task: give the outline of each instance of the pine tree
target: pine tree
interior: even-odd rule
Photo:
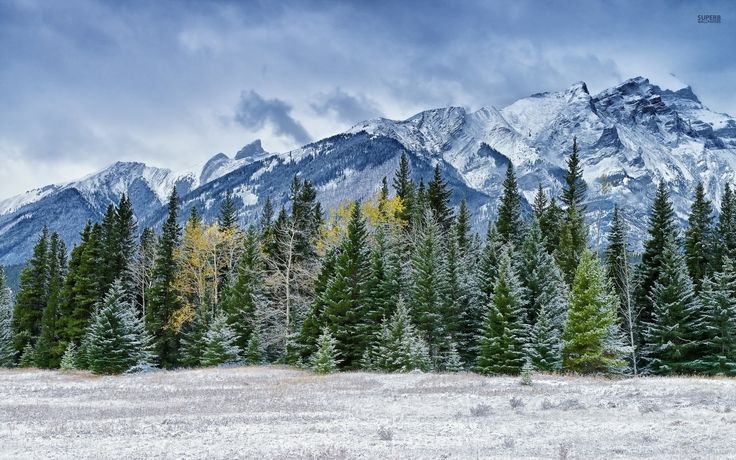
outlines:
[[[518,190],[516,178],[514,172],[513,165],[509,163],[507,169],[505,179],[503,183],[503,192],[499,201],[498,210],[498,215],[496,223],[496,229],[499,235],[500,241],[504,244],[511,242],[518,248],[521,244],[524,233],[524,224],[521,212],[521,196]]]
[[[402,153],[399,164],[399,168],[396,172],[393,181],[393,186],[397,195],[401,200],[403,206],[399,216],[407,225],[411,225],[415,210],[415,185],[411,178],[410,168],[408,158],[405,153]]]
[[[559,317],[555,315],[543,304],[541,308],[538,312],[536,320],[531,329],[528,350],[528,356],[535,369],[542,371],[559,371],[562,367],[562,349],[563,343],[560,331]]]
[[[471,236],[471,223],[470,225],[471,215],[466,202],[464,198],[460,203],[459,209],[455,225],[455,236],[459,252],[461,258],[465,256],[469,249]]]
[[[4,270],[0,265],[0,367],[10,367],[14,364],[17,351],[13,344],[13,324],[12,317],[13,311],[12,298],[12,294],[10,290],[7,286]]]
[[[256,329],[251,334],[248,342],[246,347],[243,351],[243,357],[246,364],[255,365],[261,364],[263,361],[263,351],[261,345],[260,339],[260,335]]]
[[[676,231],[675,214],[668,190],[662,181],[657,188],[649,220],[649,237],[644,243],[644,251],[636,272],[636,287],[634,291],[634,302],[640,310],[639,319],[642,324],[648,324],[653,322],[654,306],[651,300],[652,291],[662,269],[665,246],[668,240],[676,238]]]
[[[685,258],[677,246],[674,237],[670,236],[666,240],[661,259],[659,274],[650,293],[649,300],[652,307],[651,321],[645,323],[646,329],[644,335],[646,342],[644,350],[647,371],[652,374],[663,375],[687,373],[692,371],[697,349],[697,338],[696,323],[699,307],[692,282],[689,277]]]
[[[563,337],[563,365],[566,370],[582,373],[608,373],[619,369],[623,366],[621,346],[619,342],[616,315],[618,299],[614,290],[607,278],[604,269],[594,254],[587,249],[582,255],[572,286],[570,305]]]
[[[77,368],[76,361],[77,363],[77,348],[74,342],[70,342],[67,346],[62,357],[60,361],[60,369],[66,371],[73,370]]]
[[[434,170],[434,174],[432,180],[428,183],[427,197],[429,206],[432,212],[433,217],[444,232],[449,232],[454,218],[453,211],[449,204],[452,193],[448,186],[447,182],[443,179],[439,165],[437,164]]]
[[[321,269],[314,283],[314,300],[310,310],[301,325],[298,340],[299,356],[298,360],[305,361],[316,351],[316,344],[321,332],[321,327],[323,320],[322,316],[326,307],[326,300],[325,295],[330,282],[335,274],[335,268],[339,251],[335,247],[328,250],[323,259]]]
[[[639,357],[637,340],[639,311],[632,298],[632,284],[631,267],[629,261],[629,251],[627,240],[626,226],[620,209],[616,204],[614,208],[608,240],[608,244],[605,254],[608,276],[619,298],[619,322],[622,327],[623,339],[631,352],[630,361],[634,374],[639,373],[637,368]]]
[[[478,350],[478,332],[482,327],[485,316],[485,311],[489,301],[482,302],[484,295],[481,291],[479,281],[479,258],[480,250],[478,241],[470,240],[467,250],[458,260],[457,288],[458,294],[456,299],[458,315],[455,321],[457,329],[454,333],[454,337],[462,362],[468,364],[476,362]]]
[[[705,191],[702,182],[699,182],[696,189],[688,220],[688,228],[685,233],[685,238],[684,245],[687,263],[690,276],[694,283],[696,293],[699,292],[703,278],[709,273],[709,269],[713,262],[710,261],[713,237],[712,232],[712,209],[711,204],[705,197]]]
[[[337,340],[330,334],[329,329],[325,327],[317,342],[317,349],[311,359],[311,367],[314,372],[320,374],[327,374],[335,372],[337,370],[339,361],[338,359],[339,353],[337,349]]]
[[[565,185],[562,196],[562,202],[566,206],[559,230],[559,239],[555,255],[559,266],[563,273],[568,284],[572,284],[581,255],[588,246],[588,236],[584,218],[585,210],[584,200],[587,188],[582,176],[582,169],[579,158],[576,139],[573,138],[573,151],[567,162],[568,167],[565,178]]]
[[[120,279],[126,293],[132,301],[135,297],[137,291],[136,281],[133,273],[132,268],[136,255],[136,245],[137,224],[132,203],[124,193],[115,211],[115,227],[114,231],[115,247],[115,254],[113,254],[113,264],[112,271],[113,279]]]
[[[431,370],[431,361],[428,346],[412,323],[410,312],[403,300],[399,297],[396,310],[390,319],[384,320],[382,328],[377,340],[374,363],[375,369],[391,372],[408,372],[416,369],[426,371]]]
[[[19,363],[19,367],[24,368],[29,368],[34,366],[36,360],[34,347],[30,341],[26,343],[26,344],[21,353]]]
[[[395,279],[396,274],[391,272],[387,259],[393,250],[390,246],[387,236],[383,228],[378,228],[374,233],[374,243],[369,256],[369,275],[365,286],[366,308],[359,325],[359,333],[371,339],[379,331],[382,318],[390,316],[393,312],[399,293],[399,280]]]
[[[181,336],[181,341],[178,356],[178,362],[181,366],[188,367],[196,367],[201,364],[205,350],[205,334],[208,332],[212,319],[208,308],[198,308],[195,312],[191,320],[182,327]]]
[[[215,317],[210,324],[209,328],[204,336],[204,348],[201,363],[204,366],[217,366],[223,364],[230,364],[239,361],[240,350],[236,344],[236,335],[228,324],[226,316],[221,314]]]
[[[442,368],[448,372],[459,372],[464,370],[464,364],[461,357],[456,345],[455,342],[448,339],[449,344],[447,353],[446,353]]]
[[[335,262],[334,274],[328,283],[323,296],[324,306],[323,325],[327,325],[338,343],[338,348],[343,359],[342,364],[347,368],[356,368],[371,338],[358,329],[363,315],[367,311],[368,297],[366,291],[366,285],[370,276],[367,246],[367,233],[366,224],[357,201],[352,207],[351,215],[346,234],[341,243],[339,253]]]
[[[87,332],[88,338],[86,357],[89,368],[94,372],[100,374],[116,374],[125,372],[135,367],[149,365],[151,361],[150,346],[150,338],[145,331],[143,323],[138,317],[133,306],[127,299],[121,282],[117,279],[111,286],[109,291],[96,313]]]
[[[712,375],[725,375],[732,376],[736,375],[736,272],[730,259],[726,257],[723,262],[722,271],[714,274],[712,278],[705,277],[700,295],[701,308],[696,326],[699,332],[700,343],[698,349],[698,357],[693,366],[700,372]]]
[[[548,253],[553,254],[559,245],[562,222],[564,215],[564,211],[558,206],[554,197],[552,197],[548,206],[547,207],[545,212],[539,220],[540,228],[547,241],[546,249]]]
[[[499,260],[503,244],[497,231],[493,224],[489,224],[485,245],[482,250],[479,263],[478,276],[478,285],[481,295],[479,302],[484,305],[489,305],[492,299],[494,286],[495,286],[498,269]]]
[[[18,352],[25,352],[28,342],[35,342],[41,331],[41,319],[48,300],[49,266],[48,262],[49,240],[49,231],[45,226],[33,250],[33,255],[21,273],[20,284],[13,315],[14,327],[15,347]]]
[[[247,230],[234,281],[226,293],[222,305],[222,310],[227,315],[228,323],[236,335],[236,345],[241,349],[245,349],[255,327],[256,313],[259,304],[266,302],[266,297],[263,291],[264,276],[264,269],[260,244],[256,230],[252,227]]]
[[[513,246],[506,244],[503,249],[500,260],[493,297],[483,329],[477,366],[479,372],[485,374],[505,374],[518,375],[525,361],[525,343],[529,328],[524,324],[524,313],[525,293],[512,259],[513,255]]]
[[[57,368],[66,345],[58,340],[59,307],[67,266],[65,245],[58,234],[54,232],[51,237],[47,257],[47,268],[49,280],[48,285],[47,301],[42,315],[41,326],[41,332],[35,346],[36,356],[36,365],[40,368]]]
[[[568,209],[572,207],[576,208],[579,214],[584,214],[586,208],[584,204],[587,186],[583,178],[583,172],[578,153],[577,141],[574,136],[573,141],[572,153],[567,161],[567,170],[565,178],[565,184],[562,196],[562,202]]]
[[[232,196],[232,191],[228,189],[220,209],[220,213],[218,217],[218,228],[223,232],[236,230],[238,223],[237,211],[235,203]]]
[[[179,307],[178,298],[173,286],[176,272],[175,249],[180,239],[181,229],[177,221],[178,217],[178,195],[174,187],[169,198],[168,209],[168,216],[163,226],[162,234],[159,240],[153,274],[153,280],[150,295],[150,306],[146,320],[147,327],[153,337],[155,350],[162,366],[166,368],[174,367],[177,362],[178,338],[176,332],[169,324],[172,315]]]
[[[543,219],[549,208],[550,203],[549,203],[546,195],[542,187],[541,183],[539,182],[537,192],[535,196],[532,208],[533,208],[534,217],[537,221],[541,221]]]

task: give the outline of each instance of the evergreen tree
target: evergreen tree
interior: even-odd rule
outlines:
[[[429,345],[432,357],[436,358],[445,345],[446,329],[444,309],[444,294],[447,289],[447,281],[442,259],[441,229],[433,219],[429,218],[417,229],[415,249],[412,255],[411,263],[412,271],[411,310],[416,326]]]
[[[699,291],[703,278],[707,275],[712,264],[710,261],[713,237],[712,232],[712,209],[711,204],[705,197],[705,191],[702,182],[699,182],[696,189],[688,220],[688,228],[685,233],[685,238],[684,245],[688,269],[691,279],[693,280],[696,292]]]
[[[511,242],[518,248],[522,242],[524,231],[524,224],[521,212],[521,196],[518,190],[516,178],[514,172],[513,165],[509,162],[503,184],[503,192],[498,204],[498,215],[496,225],[500,240],[504,244]]]
[[[549,203],[546,195],[542,187],[541,183],[539,182],[537,192],[535,196],[532,208],[533,208],[534,217],[537,221],[541,221],[543,219],[549,208],[550,203]]]
[[[563,344],[562,337],[560,330],[564,330],[564,322],[561,326],[559,316],[553,313],[546,305],[542,305],[537,314],[536,320],[531,329],[528,351],[528,357],[535,369],[542,371],[559,371],[562,367],[562,348]]]
[[[401,200],[403,206],[399,216],[403,221],[410,225],[414,215],[415,209],[415,185],[411,178],[410,168],[408,158],[405,153],[402,153],[399,164],[399,168],[396,172],[393,181],[393,186],[397,195]]]
[[[50,239],[47,266],[49,281],[48,287],[47,302],[42,315],[41,332],[35,346],[36,356],[36,365],[40,368],[56,368],[64,351],[66,344],[59,342],[58,334],[59,308],[66,270],[66,251],[65,244],[57,233],[53,233]]]
[[[578,153],[577,141],[574,136],[573,141],[572,153],[567,161],[567,170],[565,178],[565,184],[562,196],[562,202],[568,209],[572,207],[576,208],[579,214],[584,214],[586,208],[584,204],[587,188],[587,186],[583,178],[583,172]]]
[[[620,369],[623,365],[622,358],[622,350],[619,342],[616,313],[618,300],[615,292],[607,278],[604,269],[594,254],[587,249],[582,255],[572,286],[570,306],[568,312],[566,325],[563,336],[563,367],[570,371],[582,373],[607,373]]]
[[[13,326],[12,317],[13,311],[12,298],[12,294],[10,290],[7,286],[4,270],[0,265],[0,367],[10,367],[14,364],[17,351],[13,344]]]
[[[206,346],[205,339],[205,335],[209,329],[211,321],[211,316],[208,308],[197,308],[191,320],[182,328],[181,339],[179,350],[178,362],[181,366],[188,367],[198,367],[202,362]]]
[[[496,281],[499,260],[503,244],[498,233],[493,225],[489,223],[485,245],[482,250],[479,263],[478,276],[478,285],[481,296],[478,302],[484,305],[489,305],[492,299],[493,291]]]
[[[232,191],[228,190],[226,193],[225,198],[221,206],[218,218],[218,227],[222,232],[233,231],[237,228],[238,222],[237,211],[235,203],[232,196]]]
[[[19,367],[24,368],[29,368],[34,366],[36,360],[34,347],[30,341],[26,343],[26,344],[21,353],[19,363]]]
[[[327,374],[335,372],[337,369],[339,361],[338,359],[339,353],[337,349],[337,340],[330,334],[329,329],[325,327],[317,342],[317,349],[311,359],[311,367],[314,372],[320,374]]]
[[[60,361],[60,369],[65,371],[77,369],[76,361],[77,363],[77,348],[74,342],[70,342],[67,346],[63,355]]]
[[[647,371],[652,374],[663,375],[687,373],[692,371],[698,345],[697,340],[696,322],[699,308],[692,281],[690,280],[684,255],[680,253],[674,238],[671,236],[666,239],[662,255],[659,273],[650,294],[649,299],[652,309],[651,321],[645,323],[645,335],[646,345],[644,349]]]
[[[712,259],[713,266],[711,272],[720,271],[725,257],[736,260],[736,197],[727,183],[724,188],[719,215],[719,220],[717,226],[717,237],[714,242],[714,255]]]
[[[86,357],[89,368],[94,372],[100,374],[116,374],[125,372],[135,367],[147,365],[151,363],[150,344],[150,338],[145,331],[143,323],[137,316],[135,309],[126,298],[121,282],[117,280],[112,284],[108,293],[97,311],[87,332],[88,338]]]
[[[662,269],[665,247],[669,239],[676,240],[676,231],[675,214],[668,190],[663,182],[658,185],[649,220],[648,238],[644,243],[644,250],[636,274],[636,287],[634,291],[634,302],[640,310],[639,319],[642,324],[648,324],[653,322],[654,306],[652,302],[652,291]]]
[[[325,295],[330,282],[334,276],[337,259],[339,252],[336,248],[332,248],[325,254],[321,269],[314,284],[314,301],[310,310],[303,322],[302,322],[297,342],[299,346],[299,360],[306,361],[316,350],[316,344],[321,332],[321,327],[323,320],[322,316],[326,307],[326,300]]]
[[[389,242],[385,232],[381,227],[374,232],[374,244],[370,253],[369,274],[365,287],[366,308],[360,322],[359,329],[361,334],[369,338],[374,337],[379,331],[382,318],[391,316],[395,307],[396,299],[399,295],[399,280],[395,279],[396,274],[391,271],[387,260],[394,249],[389,247]]]
[[[637,367],[639,358],[637,346],[638,324],[639,311],[632,298],[632,284],[631,267],[629,261],[629,251],[627,240],[626,226],[620,209],[616,204],[614,208],[608,240],[608,244],[605,254],[608,276],[618,296],[619,304],[619,322],[622,328],[624,341],[631,350],[631,363],[634,374],[638,374]]]
[[[563,273],[568,284],[572,284],[581,255],[587,248],[587,231],[585,225],[584,218],[577,207],[574,205],[564,211],[564,220],[561,222],[558,245],[555,254],[558,264]]]
[[[204,366],[217,366],[223,364],[235,363],[239,360],[240,350],[236,344],[236,335],[228,324],[226,315],[220,314],[214,318],[204,336],[204,348],[201,363]]]
[[[124,193],[115,211],[114,248],[112,274],[114,279],[120,279],[127,295],[133,300],[136,293],[136,281],[133,275],[132,267],[136,256],[136,243],[137,225],[132,204],[129,198]]]
[[[263,361],[263,352],[260,340],[260,335],[256,329],[251,334],[248,342],[246,347],[243,351],[243,357],[246,364],[255,365],[261,364]]]
[[[507,244],[503,249],[499,262],[498,273],[493,293],[493,297],[483,329],[477,366],[479,372],[485,374],[507,374],[518,375],[525,361],[525,350],[528,328],[524,321],[524,313],[525,293],[512,259],[513,255],[512,246]]]
[[[464,370],[464,364],[461,357],[456,345],[454,342],[450,341],[449,344],[449,348],[444,361],[443,365],[443,369],[448,372],[459,372]]]
[[[558,206],[554,197],[552,197],[549,204],[541,218],[539,220],[540,228],[547,241],[546,247],[548,253],[553,254],[559,245],[562,222],[564,215],[564,211]]]
[[[255,327],[256,317],[256,311],[259,305],[267,301],[263,291],[264,277],[264,269],[259,239],[256,230],[252,227],[247,230],[234,281],[227,291],[221,308],[228,318],[228,323],[236,335],[236,345],[241,349],[245,349]]]
[[[49,233],[45,226],[33,250],[33,255],[21,273],[19,290],[17,296],[13,317],[14,323],[15,345],[17,352],[25,352],[27,343],[34,342],[41,332],[41,324],[42,316],[48,300],[49,266]]]
[[[714,274],[712,278],[705,277],[700,295],[701,310],[699,314],[699,319],[696,325],[700,336],[700,344],[698,351],[698,358],[694,364],[698,371],[713,375],[725,375],[732,376],[736,375],[736,272],[730,259],[726,257],[723,264],[723,270]]]
[[[153,273],[153,280],[150,295],[150,306],[146,320],[146,324],[153,337],[155,350],[162,366],[166,368],[174,367],[177,363],[178,339],[176,332],[169,323],[171,316],[179,307],[179,302],[173,285],[177,268],[174,253],[180,239],[181,229],[177,221],[178,217],[178,195],[174,187],[169,198],[168,209],[168,216],[163,226],[162,234],[159,241]]]
[[[439,165],[437,164],[434,170],[434,174],[432,180],[428,183],[427,197],[429,206],[432,212],[433,217],[437,222],[443,231],[449,232],[454,218],[452,209],[449,203],[452,192],[448,186],[447,182],[443,179]]]
[[[384,320],[382,328],[377,340],[374,363],[375,368],[389,372],[408,372],[416,369],[427,371],[431,369],[431,362],[428,347],[426,343],[412,323],[410,313],[405,303],[399,297],[396,310],[390,319]]]
[[[455,235],[459,252],[461,258],[465,256],[469,249],[471,236],[471,214],[464,198],[460,203],[459,210],[455,225]]]
[[[343,365],[347,368],[356,368],[371,338],[360,332],[360,322],[367,309],[368,298],[366,292],[366,285],[369,279],[369,261],[367,249],[367,232],[366,225],[358,201],[353,206],[346,234],[341,243],[339,253],[335,262],[334,274],[328,283],[323,296],[324,305],[323,324],[328,326],[332,334],[338,343],[338,348],[343,359]]]
[[[454,321],[456,328],[454,332],[454,341],[458,348],[458,352],[463,363],[470,364],[476,361],[478,350],[478,333],[481,329],[484,321],[486,310],[489,301],[482,302],[485,296],[481,291],[479,281],[479,258],[480,250],[478,241],[471,240],[467,249],[458,259],[457,276],[457,294],[455,300],[457,304],[457,317]]]

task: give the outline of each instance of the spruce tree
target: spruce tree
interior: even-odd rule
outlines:
[[[674,209],[666,185],[662,181],[658,187],[655,195],[649,219],[648,239],[644,243],[644,250],[641,257],[641,261],[637,268],[636,275],[636,287],[634,291],[634,302],[640,310],[639,319],[642,324],[649,324],[653,322],[654,306],[651,300],[652,296],[652,291],[662,269],[665,246],[670,239],[675,240],[676,236],[676,226]]]
[[[4,269],[0,265],[0,367],[10,367],[14,364],[17,353],[13,343],[13,325],[12,318],[13,310],[11,290],[7,286]]]
[[[518,248],[522,241],[524,233],[524,224],[521,211],[521,196],[518,190],[516,178],[514,172],[513,166],[510,162],[507,167],[506,175],[503,184],[503,192],[499,200],[497,221],[496,222],[496,229],[499,235],[500,241],[504,244],[511,242]]]
[[[237,211],[235,203],[232,196],[232,191],[228,189],[220,209],[220,213],[218,217],[218,228],[223,232],[236,230],[238,223]]]
[[[35,350],[33,345],[30,341],[27,342],[20,355],[19,367],[23,368],[27,368],[34,367],[36,359],[35,356]]]
[[[732,376],[736,375],[736,272],[730,259],[726,257],[722,267],[722,271],[714,274],[711,278],[705,277],[700,295],[701,310],[698,315],[697,327],[700,341],[698,348],[698,357],[693,365],[698,371],[711,375],[723,375]]]
[[[153,338],[156,355],[159,357],[162,367],[171,368],[177,364],[178,340],[177,334],[169,324],[172,315],[179,307],[178,297],[173,284],[177,268],[175,258],[175,250],[179,242],[181,234],[181,228],[178,223],[178,195],[174,187],[169,198],[168,209],[168,216],[163,226],[162,234],[159,240],[154,268],[152,285],[150,295],[150,306],[146,320],[146,324]]]
[[[87,341],[86,358],[89,369],[98,374],[118,374],[139,366],[145,366],[151,364],[150,343],[150,338],[146,332],[142,321],[138,317],[133,306],[127,299],[121,282],[116,279],[96,312],[87,332]]]
[[[449,232],[454,218],[453,211],[449,203],[452,192],[447,183],[442,176],[439,164],[434,167],[434,174],[432,180],[428,183],[427,195],[428,203],[434,218],[440,226],[443,231]]]
[[[649,301],[652,307],[651,320],[644,323],[645,329],[644,336],[646,343],[643,351],[648,374],[664,375],[688,373],[692,371],[698,347],[696,322],[698,317],[699,304],[695,295],[693,284],[689,277],[685,258],[671,234],[665,241],[659,273],[649,296]]]
[[[323,259],[321,268],[314,283],[314,300],[310,309],[301,325],[297,342],[299,357],[295,361],[301,360],[303,362],[309,359],[316,349],[317,340],[321,334],[321,330],[326,303],[325,297],[328,286],[335,274],[335,269],[339,250],[335,248],[331,248],[326,253]]]
[[[606,266],[609,278],[618,296],[619,304],[619,322],[622,328],[622,338],[631,351],[630,361],[634,374],[639,373],[637,368],[639,358],[637,338],[639,334],[638,328],[639,310],[632,297],[633,293],[631,267],[629,260],[629,250],[627,242],[626,226],[620,208],[615,205],[608,237],[608,245],[605,252]]]
[[[549,208],[549,202],[545,193],[542,187],[541,183],[539,183],[532,207],[533,209],[534,217],[537,221],[541,221],[544,217],[546,213]]]
[[[724,257],[736,260],[736,197],[727,183],[724,188],[717,227],[717,237],[714,242],[714,252],[712,260],[713,265],[711,272],[721,271]]]
[[[567,171],[565,177],[565,182],[562,197],[563,204],[568,208],[575,207],[580,214],[584,214],[586,208],[584,204],[587,188],[587,186],[583,178],[583,172],[579,157],[576,136],[573,140],[572,152],[567,161]]]
[[[41,319],[48,300],[49,264],[49,231],[45,226],[33,250],[32,256],[21,273],[19,290],[17,296],[13,317],[14,325],[15,349],[20,353],[24,353],[29,342],[34,343],[41,331]]]
[[[265,269],[258,235],[255,229],[251,227],[246,232],[235,278],[226,293],[221,307],[228,319],[228,323],[237,336],[236,345],[241,349],[245,349],[256,324],[256,311],[259,305],[267,301],[263,288],[265,275],[264,270]]]
[[[588,245],[588,236],[584,218],[586,208],[584,204],[587,187],[583,179],[583,173],[579,158],[576,139],[574,137],[572,154],[567,161],[567,169],[562,197],[562,202],[566,206],[559,230],[559,239],[555,255],[559,266],[563,273],[568,284],[572,284],[581,255],[586,249]]]
[[[67,344],[59,341],[59,308],[67,266],[65,245],[58,234],[54,232],[50,239],[47,265],[49,278],[47,300],[42,316],[41,325],[41,332],[35,346],[36,354],[36,365],[40,368],[56,368]]]
[[[377,338],[373,366],[377,369],[389,372],[408,372],[416,369],[426,371],[431,370],[431,361],[428,346],[412,322],[410,312],[403,300],[399,297],[396,310],[391,318],[384,320],[381,330]]]
[[[539,220],[540,228],[547,241],[546,247],[548,253],[553,254],[559,245],[560,239],[560,234],[562,222],[564,216],[564,212],[557,204],[556,198],[552,197],[549,204],[541,218]]]
[[[524,313],[525,293],[512,258],[514,254],[512,245],[506,244],[503,249],[500,260],[492,301],[489,307],[487,317],[483,328],[479,355],[476,368],[479,372],[485,374],[503,374],[518,375],[525,361],[525,350],[528,328],[524,321]]]
[[[212,320],[211,315],[208,308],[197,308],[191,320],[182,327],[180,344],[178,356],[178,364],[185,367],[196,367],[200,365],[202,361],[206,345],[205,340],[205,335],[208,331]]]
[[[459,209],[455,225],[455,237],[459,251],[459,255],[461,258],[465,256],[469,249],[471,237],[471,214],[464,198],[460,203]]]
[[[572,286],[570,306],[568,312],[566,325],[563,336],[563,365],[566,370],[581,373],[607,373],[619,370],[623,367],[622,351],[619,340],[616,315],[618,300],[615,292],[607,277],[604,269],[594,254],[589,250],[584,250]]]
[[[335,262],[334,274],[328,283],[323,296],[324,305],[323,324],[329,326],[331,332],[338,343],[338,348],[343,359],[343,365],[347,368],[356,368],[371,338],[358,330],[363,315],[367,309],[368,297],[366,291],[366,285],[369,279],[369,261],[367,247],[367,233],[366,224],[361,211],[359,202],[354,202],[346,234],[341,243],[339,253]]]
[[[114,248],[112,274],[115,279],[120,279],[126,293],[132,301],[135,297],[137,289],[136,282],[132,269],[136,254],[136,246],[137,224],[132,203],[127,195],[123,194],[115,211],[114,237],[115,241]]]
[[[498,271],[498,265],[501,252],[503,245],[498,232],[493,224],[489,224],[485,245],[482,250],[480,257],[478,271],[478,285],[481,296],[479,302],[484,305],[489,305],[491,301]]]
[[[559,371],[562,367],[562,348],[563,344],[562,335],[560,331],[564,329],[564,322],[561,326],[559,316],[545,305],[542,305],[537,314],[536,320],[532,326],[530,336],[528,348],[528,357],[535,369],[541,371]]]
[[[243,358],[245,363],[251,365],[257,365],[263,363],[263,352],[259,334],[258,330],[254,330],[251,334],[245,349],[243,351]]]
[[[317,349],[310,361],[311,367],[314,372],[320,374],[327,374],[335,372],[337,370],[339,361],[338,357],[339,353],[337,349],[337,340],[329,333],[329,328],[325,327],[317,342]]]
[[[229,364],[238,362],[240,358],[240,350],[236,344],[236,335],[228,324],[227,317],[222,314],[216,316],[210,324],[208,329],[204,336],[204,347],[201,362],[202,366],[216,366],[224,364]]]
[[[369,274],[365,287],[366,309],[360,321],[359,332],[370,339],[379,331],[382,318],[390,316],[393,312],[399,293],[399,280],[395,279],[396,274],[391,271],[388,262],[391,253],[394,249],[390,247],[390,242],[383,228],[377,228],[374,233],[374,242],[370,253]]]
[[[709,274],[709,269],[712,264],[710,260],[712,253],[713,230],[712,211],[711,203],[705,197],[705,191],[702,182],[698,182],[688,220],[688,227],[685,233],[684,245],[688,269],[696,291],[699,291],[704,277]]]
[[[411,178],[411,174],[408,157],[403,152],[399,162],[399,168],[395,173],[393,184],[396,194],[401,200],[403,207],[399,213],[399,217],[408,225],[411,225],[415,210],[415,185]]]
[[[73,370],[77,368],[77,348],[74,342],[70,342],[67,346],[62,357],[60,361],[60,370],[65,371]]]

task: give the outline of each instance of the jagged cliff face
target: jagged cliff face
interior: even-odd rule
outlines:
[[[577,137],[589,191],[588,216],[592,244],[600,244],[615,202],[624,209],[632,228],[632,238],[637,245],[645,238],[646,217],[656,183],[663,180],[669,185],[678,216],[685,219],[694,185],[701,180],[717,205],[725,184],[736,180],[736,119],[707,110],[688,87],[675,91],[661,89],[640,76],[592,96],[583,82],[575,84],[565,91],[535,94],[501,109],[485,107],[472,113],[457,107],[429,110],[402,121],[378,119],[361,122],[346,132],[279,155],[266,152],[258,141],[246,146],[232,158],[220,153],[209,160],[198,174],[178,174],[137,163],[120,163],[72,184],[46,186],[0,202],[0,263],[21,263],[28,255],[40,228],[46,223],[72,244],[85,220],[99,218],[108,204],[117,201],[123,192],[131,195],[141,226],[158,225],[165,214],[165,197],[176,183],[185,211],[196,205],[207,218],[214,218],[227,191],[233,191],[244,224],[255,220],[268,195],[277,205],[286,202],[289,184],[294,173],[315,183],[326,208],[374,194],[383,176],[391,177],[403,152],[409,156],[416,178],[429,177],[434,164],[440,164],[455,191],[453,200],[468,199],[479,230],[494,214],[506,165],[513,162],[524,197],[530,202],[539,183],[549,192],[560,193],[566,160],[571,150],[573,136]]]

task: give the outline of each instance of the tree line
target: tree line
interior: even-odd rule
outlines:
[[[0,365],[66,369],[81,368],[100,373],[117,373],[154,366],[168,368],[240,364],[281,363],[309,367],[320,373],[342,370],[410,371],[414,369],[515,375],[532,368],[539,371],[605,374],[685,374],[736,375],[736,197],[727,185],[717,217],[702,185],[697,186],[686,229],[680,230],[665,183],[657,185],[643,252],[635,258],[629,246],[625,210],[615,207],[604,251],[591,250],[586,222],[586,184],[574,139],[561,196],[548,196],[540,185],[529,213],[524,210],[512,163],[508,165],[495,216],[483,238],[472,230],[470,212],[464,200],[455,208],[450,205],[452,193],[438,165],[429,181],[413,181],[408,157],[403,155],[391,183],[384,178],[375,197],[324,212],[312,183],[294,176],[287,204],[278,210],[266,199],[259,222],[244,229],[238,225],[236,204],[228,192],[216,223],[203,222],[195,206],[181,227],[176,189],[170,195],[167,218],[159,232],[137,228],[132,206],[126,195],[97,223],[88,223],[81,233],[81,242],[68,253],[59,236],[44,229],[24,270],[15,300],[5,286],[0,284]]]

